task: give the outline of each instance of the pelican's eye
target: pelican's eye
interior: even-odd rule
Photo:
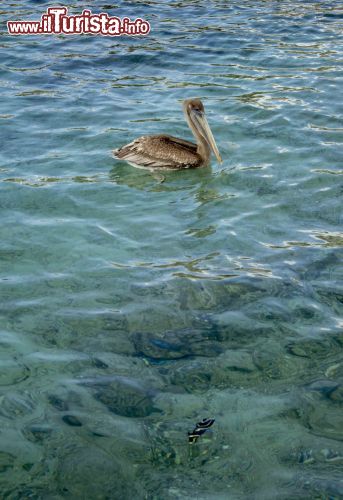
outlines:
[[[193,112],[194,111],[197,113],[201,113],[202,111],[199,106],[193,106],[192,110],[193,108]]]

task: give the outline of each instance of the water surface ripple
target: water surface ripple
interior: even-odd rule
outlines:
[[[114,4],[98,1],[69,4],[72,13],[84,8],[149,20],[153,29],[148,37],[114,38],[83,36],[10,37],[2,24],[1,38],[0,263],[1,322],[0,339],[0,497],[7,499],[151,499],[302,499],[343,497],[342,401],[343,396],[342,273],[342,11],[339,1],[177,1],[121,2]],[[180,105],[183,98],[202,97],[224,162],[203,170],[166,173],[165,180],[111,159],[110,150],[144,133],[164,132],[191,139]],[[56,1],[4,1],[1,5],[1,19],[36,18]],[[204,417],[216,418],[215,425],[190,448],[186,434]]]

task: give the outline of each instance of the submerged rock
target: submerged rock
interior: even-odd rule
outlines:
[[[124,469],[120,463],[112,456],[94,446],[90,447],[74,447],[71,452],[60,456],[57,478],[63,497],[72,498],[98,499],[123,498],[137,498],[137,493],[133,482],[129,475],[128,468]]]
[[[51,437],[53,430],[51,426],[43,422],[44,423],[33,423],[25,427],[22,432],[25,437],[30,441],[36,443],[41,443],[47,439]]]
[[[24,392],[25,391],[17,392],[11,391],[1,397],[0,414],[2,416],[4,416],[10,419],[22,417],[30,415],[34,412],[36,407],[36,403],[32,397],[32,396]]]
[[[323,498],[325,495],[325,498],[343,498],[343,481],[337,478],[328,479],[320,478],[316,478],[306,482],[306,489],[313,491],[317,498]],[[324,495],[320,497],[316,495]]]
[[[222,353],[223,349],[220,343],[216,341],[209,340],[207,336],[200,331],[196,331],[192,329],[180,329],[182,330],[168,331],[158,336],[147,333],[137,333],[132,336],[133,341],[137,355],[144,356],[151,359],[161,360],[170,360],[183,358],[191,356],[215,357]]]
[[[155,337],[150,334],[138,333],[132,336],[137,355],[145,356],[152,359],[163,360],[169,360],[182,358],[191,354],[191,350],[176,338],[169,338],[165,335],[162,337]]]
[[[322,394],[323,395],[328,396],[336,389],[338,385],[337,382],[332,381],[327,379],[320,379],[322,380],[317,380],[313,382],[307,386],[308,390],[318,392]]]
[[[65,415],[62,417],[63,423],[64,421],[67,425],[79,427],[83,425],[82,424],[81,422],[76,416],[72,415]]]
[[[2,451],[0,451],[0,473],[6,472],[8,469],[12,469],[14,466],[16,457],[12,454]]]
[[[331,462],[343,462],[343,455],[338,452],[334,451],[331,449],[326,448],[322,450],[322,454],[325,458],[326,461]]]
[[[295,356],[307,358],[317,358],[326,357],[328,353],[332,350],[333,346],[332,344],[332,340],[324,339],[312,339],[308,340],[299,340],[295,342],[288,344],[287,349],[289,353]]]
[[[202,391],[207,390],[211,385],[211,381],[213,374],[207,360],[186,360],[171,372],[170,379],[171,383],[175,386],[181,388],[187,392],[193,393],[195,391]]]
[[[67,402],[61,398],[53,394],[52,394],[48,396],[48,400],[49,402],[53,407],[59,411],[67,411],[69,408],[69,406]]]
[[[314,459],[312,454],[312,450],[303,450],[299,452],[298,462],[302,464],[309,464],[314,462]]]
[[[94,392],[94,397],[108,408],[112,412],[119,415],[127,417],[145,417],[156,411],[161,411],[154,407],[154,403],[153,399],[155,395],[155,391],[150,388],[146,388],[140,381],[132,378],[120,376],[114,376],[110,377],[99,377],[82,381],[82,384],[91,387]]]
[[[342,403],[343,401],[343,385],[339,385],[330,393],[329,398],[333,401]]]
[[[4,496],[1,498],[9,498],[12,500],[60,500],[61,496],[58,493],[50,491],[48,488],[41,487],[22,486],[18,487],[14,490],[4,491]]]

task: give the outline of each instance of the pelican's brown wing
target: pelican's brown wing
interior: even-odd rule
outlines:
[[[143,168],[170,169],[197,168],[201,163],[201,158],[197,153],[197,146],[191,142],[170,136],[166,135],[155,135],[151,136],[143,136],[124,146],[113,151],[113,154],[116,158],[124,160],[135,166]]]

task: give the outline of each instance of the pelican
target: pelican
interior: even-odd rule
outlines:
[[[205,167],[209,165],[210,161],[211,149],[218,161],[223,162],[210,128],[207,121],[203,104],[199,98],[193,99],[188,99],[183,102],[183,109],[186,120],[196,140],[196,144],[185,140],[168,135],[153,135],[141,136],[130,143],[117,149],[113,150],[113,154],[116,159],[124,160],[133,166],[139,168],[144,168],[152,170],[158,169],[166,169],[173,170]]]

